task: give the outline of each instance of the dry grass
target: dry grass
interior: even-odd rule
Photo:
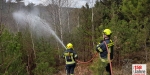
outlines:
[[[90,66],[94,64],[92,63],[88,63],[90,64],[78,64],[75,69],[75,75],[94,75],[93,71],[90,69]],[[113,74],[116,75],[133,75],[130,73],[124,73],[121,71],[123,70],[118,68],[114,67],[116,68],[113,67]],[[148,63],[147,64],[147,75],[150,75],[150,62]],[[60,72],[54,75],[66,75],[65,70],[61,70],[62,71],[58,71]]]
[[[147,75],[150,75],[150,62],[148,62],[147,65]]]
[[[132,75],[132,73],[124,73],[123,74],[122,69],[117,68],[113,68],[113,71],[114,75]],[[150,75],[150,62],[146,63],[147,65],[147,75]]]
[[[76,68],[75,69],[75,73],[74,71],[75,74],[73,75],[93,75],[92,71],[89,69],[89,65],[91,64],[77,64]],[[66,73],[65,69],[60,71],[56,74],[54,75],[66,75]],[[65,67],[64,66],[64,68],[65,68]]]

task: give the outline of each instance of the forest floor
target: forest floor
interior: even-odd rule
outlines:
[[[94,75],[93,71],[91,70],[90,65],[93,63],[89,63],[87,64],[77,64],[76,68],[75,69],[75,73],[74,71],[75,74],[73,75]],[[128,73],[124,74],[124,72],[123,74],[121,69],[113,68],[113,75],[131,75],[131,72],[130,74]],[[65,69],[64,69],[60,71],[56,74],[54,75],[66,75],[66,73]],[[150,63],[147,63],[147,75],[149,75],[150,73]],[[65,67],[64,66],[64,68],[65,68]]]
[[[89,67],[91,65],[89,64],[77,64],[75,69],[75,73],[74,71],[75,75],[93,75],[92,69],[91,71]],[[60,71],[56,74],[54,75],[66,75],[66,73],[65,69]],[[65,67],[64,66],[64,68],[65,68]]]

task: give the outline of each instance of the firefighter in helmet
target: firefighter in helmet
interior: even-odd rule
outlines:
[[[114,46],[112,39],[111,41],[110,37],[112,33],[110,29],[104,29],[103,32],[103,40],[101,41],[100,42],[97,46],[96,49],[97,53],[98,51],[100,56],[100,61],[101,63],[99,64],[103,65],[103,67],[101,66],[102,71],[101,69],[101,75],[103,75],[104,70],[106,70],[108,75],[111,75],[111,68],[110,63],[111,65],[111,61],[113,58],[113,44]]]
[[[74,51],[73,46],[71,43],[68,43],[66,47],[66,49],[63,54],[63,58],[65,58],[66,68],[67,75],[74,75],[74,70],[76,66],[76,61],[74,60],[78,57],[76,52]]]

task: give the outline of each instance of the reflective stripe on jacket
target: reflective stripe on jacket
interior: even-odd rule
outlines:
[[[72,64],[76,63],[75,60],[77,57],[78,57],[76,52],[72,49],[68,49],[64,51],[63,56],[65,58],[66,64]]]
[[[110,59],[113,59],[113,47],[114,45],[112,40],[111,39],[107,39],[105,40],[104,40],[100,43],[97,45],[96,50],[96,51],[100,53],[100,57],[103,59],[106,59],[108,56],[108,54],[106,46],[104,42],[105,41],[108,47],[108,49],[110,53],[109,57],[110,55]]]

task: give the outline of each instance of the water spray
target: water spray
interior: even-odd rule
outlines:
[[[20,10],[18,11],[13,13],[13,17],[17,23],[19,23],[20,26],[25,26],[25,27],[29,24],[30,29],[38,33],[40,32],[43,33],[50,35],[53,35],[58,42],[66,49],[65,45],[63,43],[56,34],[53,30],[51,26],[50,28],[50,24],[48,23],[43,19],[42,19],[37,15],[31,12],[28,12],[24,10]]]

